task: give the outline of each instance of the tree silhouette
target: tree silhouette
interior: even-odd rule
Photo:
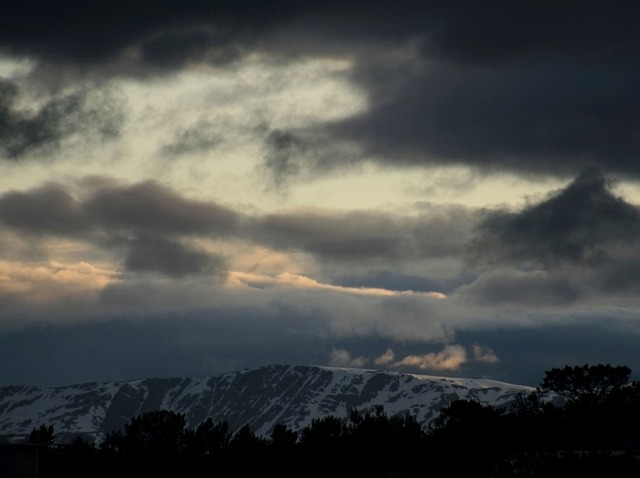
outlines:
[[[554,368],[546,371],[540,389],[554,392],[570,401],[578,401],[601,402],[613,391],[618,389],[629,381],[631,370],[625,366],[614,366],[600,364],[591,366],[587,364],[581,366],[566,366],[562,369]]]
[[[510,446],[508,440],[504,411],[486,404],[481,403],[477,400],[459,399],[442,409],[430,428],[429,439],[433,461],[443,467],[449,467],[451,474],[472,474],[485,476]]]
[[[176,473],[183,466],[181,458],[184,450],[186,417],[182,414],[167,410],[156,410],[134,417],[129,424],[125,425],[124,433],[117,432],[110,435],[104,448],[105,452],[110,453],[115,460],[115,467],[124,468],[133,474],[141,474]]]
[[[219,457],[228,450],[232,434],[226,421],[216,424],[210,417],[201,423],[193,430],[187,430],[185,433],[185,446],[191,456],[199,458],[212,458]]]
[[[54,434],[54,426],[48,426],[43,424],[39,427],[32,430],[30,434],[28,442],[31,444],[36,444],[41,445],[46,449],[50,448],[53,444],[55,439]]]
[[[136,452],[149,452],[160,455],[176,455],[180,450],[184,442],[184,437],[186,422],[186,417],[182,414],[167,410],[158,410],[143,414],[143,415],[133,418],[129,424],[125,425],[125,429],[124,440],[125,446]]]
[[[245,423],[232,437],[229,443],[229,467],[241,476],[249,472],[255,472],[256,464],[260,464],[263,469],[268,468],[268,464],[266,461],[267,455],[268,441],[264,438],[256,435],[249,425]]]
[[[309,426],[302,431],[301,442],[304,447],[315,447],[326,450],[337,449],[342,442],[346,431],[345,425],[340,418],[333,416],[329,416],[321,418],[314,418]]]
[[[405,474],[410,470],[414,471],[418,462],[402,458],[414,455],[419,455],[423,453],[425,435],[421,426],[413,416],[406,414],[388,416],[383,405],[378,404],[369,412],[361,413],[354,408],[348,411],[347,447],[349,455],[358,457],[367,456],[367,460],[355,459],[351,465],[353,471],[363,473],[368,476]]]
[[[32,430],[28,441],[40,444],[48,451],[41,462],[41,476],[97,476],[214,476],[231,471],[236,475],[252,474],[275,474],[284,478],[303,476],[425,476],[441,472],[491,478],[576,476],[597,473],[604,476],[640,476],[640,382],[627,383],[630,375],[629,368],[606,365],[586,366],[547,370],[542,386],[532,393],[517,395],[511,409],[490,406],[475,400],[457,400],[442,408],[428,429],[424,430],[416,418],[409,415],[388,416],[381,404],[363,413],[354,408],[348,410],[345,417],[327,416],[313,419],[308,426],[296,432],[281,424],[274,426],[269,439],[255,434],[247,424],[232,434],[227,422],[216,423],[209,418],[194,428],[188,428],[185,415],[167,410],[154,411],[134,417],[121,431],[111,432],[98,448],[77,436],[70,444],[54,446],[54,427],[43,425]],[[547,392],[552,392],[566,399],[560,402]]]
[[[270,436],[271,440],[271,445],[274,449],[283,450],[289,450],[295,447],[298,441],[298,433],[290,429],[286,426],[282,424],[276,424]]]

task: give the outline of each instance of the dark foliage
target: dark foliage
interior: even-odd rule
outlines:
[[[619,389],[628,382],[631,372],[629,368],[625,366],[598,365],[592,366],[586,365],[573,367],[567,366],[561,369],[553,368],[546,373],[540,388],[554,392],[570,401],[593,402],[601,402],[613,391]]]
[[[54,430],[53,426],[41,425],[41,426],[32,430],[30,434],[28,442],[32,444],[42,445],[43,447],[48,448],[52,446],[54,442]]]
[[[467,474],[481,478],[604,476],[628,477],[640,475],[640,382],[627,383],[630,372],[627,367],[589,366],[548,370],[540,388],[532,393],[520,395],[508,409],[492,407],[473,400],[457,400],[444,407],[428,429],[424,430],[414,417],[407,415],[387,416],[382,405],[367,411],[349,410],[346,417],[329,416],[315,419],[299,433],[281,424],[275,426],[269,438],[257,436],[247,424],[233,434],[226,422],[216,423],[210,418],[191,429],[184,415],[166,410],[153,411],[133,418],[124,430],[112,433],[99,445],[89,443],[80,437],[67,444],[55,446],[53,428],[43,425],[31,431],[30,442],[43,445],[40,476],[155,476],[242,476],[256,472],[286,477],[303,476],[397,476],[414,477]],[[549,391],[563,397],[565,402],[552,401]]]

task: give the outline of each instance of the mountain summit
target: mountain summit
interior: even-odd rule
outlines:
[[[52,388],[24,386],[0,387],[0,438],[12,442],[24,440],[33,428],[43,425],[53,425],[58,442],[65,442],[79,435],[91,441],[102,441],[109,432],[123,429],[131,418],[147,412],[163,409],[185,414],[191,427],[211,417],[215,422],[226,421],[232,431],[247,425],[258,435],[268,436],[276,424],[282,424],[297,432],[309,425],[313,419],[327,416],[346,417],[350,408],[365,412],[381,404],[389,416],[402,413],[413,416],[426,427],[442,408],[459,399],[473,399],[492,406],[508,405],[519,393],[534,391],[530,387],[483,379],[451,378],[375,370],[298,365],[271,365],[205,378],[155,378],[125,382],[91,383]]]

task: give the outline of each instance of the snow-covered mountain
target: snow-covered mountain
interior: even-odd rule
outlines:
[[[232,431],[248,424],[257,435],[268,436],[278,422],[298,431],[309,425],[313,419],[331,415],[342,418],[353,407],[362,412],[370,411],[377,405],[382,405],[386,414],[409,413],[425,426],[438,415],[440,409],[457,399],[472,399],[495,406],[506,405],[520,393],[534,390],[529,387],[489,380],[438,377],[373,370],[294,365],[273,365],[205,378],[158,378],[116,383],[91,383],[54,388],[42,388],[27,386],[0,387],[0,438],[9,441],[23,441],[34,427],[53,425],[58,442],[64,442],[78,435],[99,443],[110,431],[122,430],[129,419],[146,412],[163,409],[184,413],[193,428],[210,416],[217,424],[226,421]]]

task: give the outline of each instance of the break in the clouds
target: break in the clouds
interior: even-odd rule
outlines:
[[[640,368],[640,357],[627,340],[638,335],[640,196],[638,170],[640,10],[635,2],[513,2],[509,1],[307,2],[95,2],[31,0],[3,9],[0,32],[0,345],[0,375],[24,382],[68,380],[48,360],[75,364],[73,376],[85,379],[129,379],[126,363],[136,362],[138,375],[207,374],[278,361],[378,367],[414,372],[525,378],[533,386],[545,366],[557,360],[596,358]],[[43,354],[28,344],[45,344],[48,332],[54,352]],[[85,343],[101,344],[92,353]]]

